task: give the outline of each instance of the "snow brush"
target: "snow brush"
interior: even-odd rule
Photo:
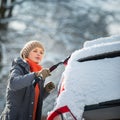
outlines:
[[[49,68],[50,72],[51,72],[57,68],[58,66],[62,64],[67,65],[68,59],[69,61],[70,56],[68,56],[65,60],[58,63],[54,65]]]
[[[65,60],[58,63],[54,65],[49,68],[50,72],[52,72],[54,70],[61,64],[67,65],[68,59],[69,61],[70,56],[65,59]],[[35,78],[37,79],[33,80],[32,85],[33,83],[34,88],[36,84],[38,81],[39,83],[39,78]],[[42,78],[41,77],[41,79],[42,79]]]

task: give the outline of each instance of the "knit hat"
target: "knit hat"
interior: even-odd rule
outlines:
[[[44,52],[44,50],[45,50],[43,46],[40,42],[36,40],[32,40],[32,41],[27,42],[20,52],[21,59],[22,57],[23,59],[28,57],[29,54],[31,50],[32,50],[37,47],[42,48]]]

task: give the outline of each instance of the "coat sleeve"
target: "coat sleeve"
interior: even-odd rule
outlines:
[[[30,73],[24,74],[23,70],[18,66],[14,66],[11,70],[8,82],[9,82],[8,86],[10,89],[15,91],[26,87],[30,86],[35,78],[34,72]]]

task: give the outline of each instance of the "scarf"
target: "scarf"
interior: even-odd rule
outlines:
[[[34,102],[33,115],[33,116],[32,120],[36,120],[36,113],[37,109],[38,101],[40,94],[40,90],[38,82],[35,87],[35,91]],[[30,66],[30,71],[32,72],[36,72],[41,70],[42,68],[43,67],[39,65],[33,61],[29,59],[26,59],[27,62]]]

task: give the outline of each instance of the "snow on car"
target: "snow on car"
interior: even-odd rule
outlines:
[[[120,37],[118,34],[118,36],[114,36],[101,38],[90,41],[86,41],[84,44],[83,48],[79,50],[76,50],[71,56],[61,78],[59,90],[59,94],[56,100],[56,102],[54,108],[49,114],[47,120],[80,120],[83,118],[95,120],[114,119],[120,119],[120,115],[118,115],[120,112],[120,107],[116,110],[116,115],[109,115],[105,114],[105,110],[102,114],[104,115],[94,115],[96,114],[95,110],[92,115],[92,113],[86,112],[85,111],[86,106],[96,105],[100,105],[100,103],[103,103],[107,101],[112,101],[120,100]],[[119,101],[119,105],[116,106],[120,106],[120,101]],[[107,116],[106,118],[104,117]]]

